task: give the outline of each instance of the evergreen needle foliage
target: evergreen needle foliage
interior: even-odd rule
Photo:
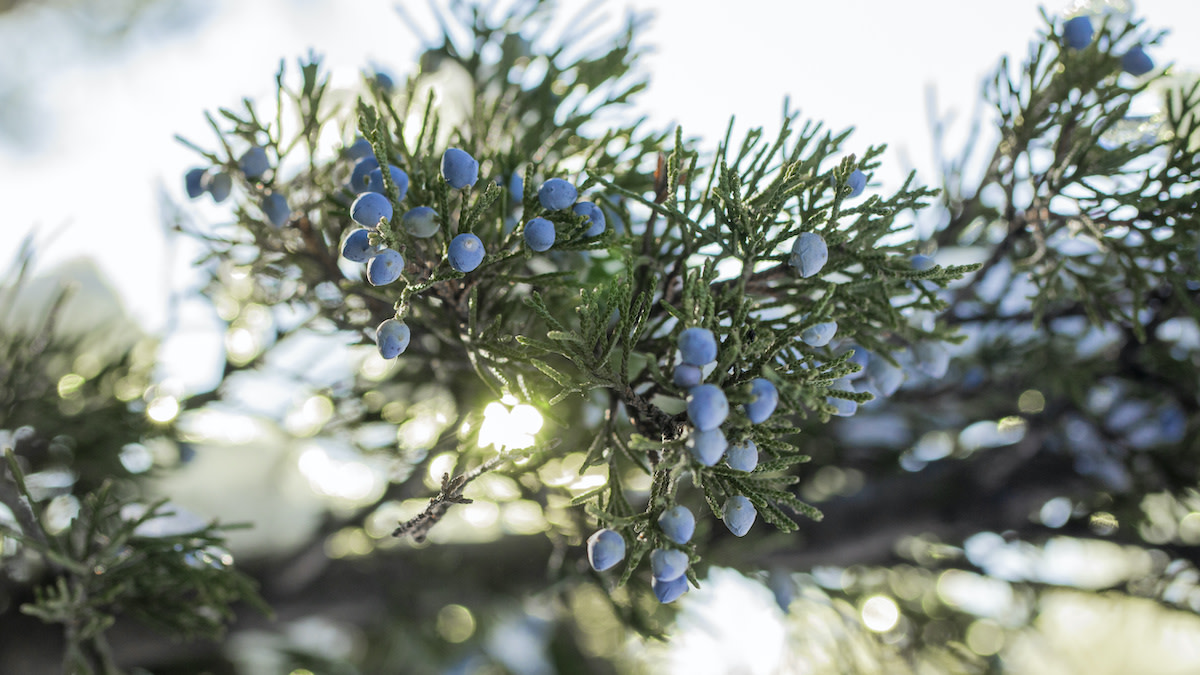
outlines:
[[[350,531],[376,556],[393,548],[438,562],[438,530],[464,526],[453,514],[499,490],[536,505],[545,565],[521,551],[527,586],[576,604],[600,587],[614,617],[643,635],[666,636],[668,623],[646,559],[657,549],[684,550],[692,588],[713,562],[755,571],[859,565],[831,595],[857,600],[882,591],[906,569],[987,568],[958,547],[979,532],[1006,531],[1017,541],[1044,542],[1052,531],[1146,547],[1184,543],[1182,519],[1196,512],[1198,257],[1195,130],[1200,83],[1169,90],[1161,116],[1143,120],[1130,112],[1163,78],[1122,72],[1129,49],[1161,41],[1139,23],[1110,13],[1084,47],[1063,40],[1061,20],[1043,13],[1043,29],[1020,64],[1004,58],[983,90],[1000,132],[990,156],[974,144],[944,164],[940,190],[923,187],[914,173],[889,193],[873,179],[890,155],[785,106],[779,128],[708,141],[654,129],[632,111],[644,80],[634,16],[613,36],[574,31],[548,47],[526,37],[552,20],[551,2],[529,0],[502,13],[456,2],[441,38],[402,87],[369,75],[347,105],[314,54],[276,75],[277,98],[210,113],[213,143],[179,139],[203,157],[206,189],[220,202],[219,175],[234,185],[231,223],[178,225],[206,245],[207,292],[234,331],[257,335],[249,348],[230,348],[222,387],[181,400],[184,415],[240,399],[237,384],[284,370],[289,386],[329,405],[326,417],[303,435],[336,441],[388,469],[382,491],[330,517],[329,542]],[[39,343],[31,334],[4,334],[3,405],[0,426],[68,427],[109,463],[83,474],[79,515],[62,531],[46,529],[46,502],[25,484],[31,445],[12,443],[3,498],[15,518],[2,532],[42,558],[48,576],[24,611],[66,627],[69,668],[112,672],[104,631],[123,612],[183,637],[217,635],[239,600],[266,609],[252,581],[231,566],[216,523],[184,534],[138,535],[168,507],[158,503],[131,517],[136,491],[94,477],[121,473],[111,450],[154,434],[182,438],[174,428],[148,425],[134,399],[152,399],[148,375],[128,350],[109,365],[72,380],[46,349],[78,346]],[[981,672],[984,660],[952,649],[972,620],[961,608],[928,609],[929,592],[895,593],[914,630],[904,648],[928,662]],[[356,224],[349,215],[373,160],[392,214],[367,225],[368,257],[389,248],[404,259],[398,280],[382,284],[341,253]],[[330,382],[277,357],[308,338],[350,355],[356,367]],[[585,541],[601,527],[621,535],[620,562],[610,572],[588,569]],[[1178,603],[1167,587],[1199,556],[1175,547],[1176,567],[1143,577],[1132,593]],[[730,446],[752,443],[760,455],[749,472],[706,459],[697,446],[717,440]],[[539,186],[563,178],[600,211],[550,208]],[[694,365],[679,342],[687,328],[715,338],[716,360]],[[465,152],[479,180],[453,188],[442,158],[450,147]],[[659,518],[678,505],[696,514],[695,537],[667,537]],[[376,329],[390,319],[408,329],[394,361],[378,355]],[[457,236],[476,235],[485,251],[477,268],[450,262]],[[523,234],[535,216],[554,223],[553,246],[535,251]],[[419,206],[434,209],[433,234],[406,226],[404,214]],[[414,672],[446,666],[439,654],[404,661]],[[1149,494],[1170,514],[1147,531]],[[774,572],[784,610],[796,578]],[[1068,515],[1052,525],[1044,507],[1065,498]],[[695,376],[725,397],[701,403]],[[368,659],[384,671],[398,666],[385,649]],[[124,420],[100,429],[78,424],[85,417]],[[264,151],[268,167],[247,168],[255,147]],[[913,589],[937,577],[914,573]],[[1043,579],[1012,579],[1040,590]],[[58,408],[37,407],[56,392]],[[417,498],[420,509],[390,507]],[[459,573],[447,585],[476,583]]]

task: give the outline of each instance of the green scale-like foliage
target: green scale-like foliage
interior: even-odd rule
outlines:
[[[337,250],[348,224],[347,162],[312,163],[326,83],[315,63],[301,64],[303,86],[291,92],[280,72],[280,97],[298,109],[304,125],[291,140],[283,135],[282,118],[264,126],[249,104],[244,114],[220,111],[234,126],[222,132],[224,157],[209,156],[232,172],[235,155],[226,136],[263,145],[286,159],[292,151],[307,153],[307,171],[244,186],[250,195],[285,189],[294,214],[282,230],[265,223],[250,208],[238,207],[241,235],[254,241],[253,274],[295,279],[291,300],[308,300],[340,328],[364,334],[391,315],[410,326],[413,343],[400,358],[403,377],[432,377],[459,387],[472,385],[453,373],[468,368],[492,395],[534,405],[554,426],[541,436],[563,440],[557,451],[543,447],[532,452],[534,469],[557,453],[588,449],[581,470],[597,464],[609,466],[607,485],[573,501],[632,542],[624,578],[660,537],[652,524],[666,506],[702,497],[717,519],[728,496],[746,495],[766,521],[785,531],[795,530],[795,515],[820,518],[819,512],[796,497],[794,465],[808,459],[792,441],[805,425],[830,418],[829,396],[864,402],[871,394],[837,388],[835,381],[858,370],[837,347],[853,340],[888,360],[891,352],[923,341],[953,339],[946,326],[922,327],[913,316],[945,309],[935,290],[971,271],[971,265],[916,271],[909,260],[916,246],[905,234],[934,193],[910,180],[893,193],[850,198],[849,174],[877,169],[885,148],[872,146],[857,156],[848,151],[850,131],[834,133],[786,109],[782,127],[773,139],[757,128],[737,143],[730,132],[714,151],[703,151],[681,133],[645,133],[641,121],[625,122],[618,110],[645,84],[628,74],[636,56],[632,22],[608,50],[567,62],[562,48],[544,55],[528,54],[506,24],[491,25],[475,15],[472,53],[460,53],[451,40],[422,57],[423,71],[462,72],[474,86],[469,114],[448,130],[438,105],[417,95],[423,76],[414,77],[401,97],[373,88],[353,112],[380,165],[396,164],[411,181],[403,201],[388,176],[384,185],[397,214],[371,234],[371,242],[401,251],[407,264],[399,282],[376,289],[337,270]],[[723,427],[730,443],[752,439],[765,455],[751,474],[697,464],[684,448],[691,427],[682,407],[687,392],[671,383],[676,338],[684,327],[710,328],[720,344],[716,366],[706,380],[726,391],[732,414]],[[548,177],[565,178],[605,211],[610,225],[602,235],[587,238],[585,219],[569,210],[548,213],[537,200],[537,186]],[[829,261],[820,275],[802,279],[788,263],[792,243],[801,232],[817,232],[829,243]],[[439,175],[445,147],[463,148],[481,163],[480,182],[456,192]],[[780,406],[765,424],[751,425],[741,407],[750,400],[749,380],[766,377],[780,389]],[[479,268],[465,274],[451,268],[445,256],[450,240],[463,231],[479,235],[488,253]],[[552,251],[537,255],[522,245],[522,223],[536,216],[549,218],[559,232]],[[400,226],[400,214],[416,206],[432,206],[440,216],[437,234],[415,239]],[[836,320],[839,339],[828,347],[809,347],[798,338],[806,327]],[[650,495],[627,495],[619,478],[630,468],[650,474]],[[422,535],[460,494],[441,494],[420,522]],[[499,185],[516,171],[524,178],[520,200]],[[532,59],[547,67],[536,84],[521,79]],[[584,423],[589,406],[605,411],[597,428]],[[478,394],[458,393],[470,408],[483,403]],[[448,434],[437,445],[455,446]],[[511,17],[514,26],[533,16]]]
[[[912,370],[921,348],[943,348],[976,334],[961,327],[1017,319],[1035,328],[1073,313],[1148,338],[1141,317],[1152,304],[1167,317],[1197,309],[1180,290],[1196,272],[1190,133],[1198,88],[1179,92],[1166,114],[1166,132],[1152,139],[1112,140],[1150,80],[1128,80],[1111,45],[1130,42],[1141,24],[1106,31],[1085,50],[1060,50],[1054,20],[1019,68],[1004,60],[983,94],[994,107],[1002,136],[976,191],[963,188],[963,166],[949,166],[943,191],[924,188],[912,174],[890,194],[870,185],[887,148],[853,144],[850,130],[834,132],[786,107],[777,134],[756,129],[709,146],[674,132],[650,132],[624,108],[646,83],[636,76],[635,20],[601,49],[535,52],[519,30],[545,16],[540,2],[495,23],[466,8],[470,49],[450,37],[423,55],[419,72],[396,94],[370,84],[351,109],[326,111],[329,85],[316,60],[301,63],[301,85],[293,90],[281,68],[277,106],[296,109],[301,127],[285,134],[283,113],[265,124],[247,101],[244,112],[220,111],[221,151],[204,156],[235,175],[237,151],[247,144],[261,145],[291,169],[239,184],[246,197],[235,207],[236,226],[210,242],[221,270],[241,266],[257,281],[250,302],[303,307],[309,331],[349,334],[351,343],[369,344],[374,327],[389,317],[406,322],[413,339],[385,383],[356,379],[347,395],[411,400],[413,382],[434,382],[451,390],[459,414],[430,445],[403,458],[414,470],[436,452],[459,452],[459,475],[446,477],[424,513],[395,530],[422,540],[484,470],[516,476],[526,498],[570,497],[576,521],[551,527],[550,537],[577,545],[598,525],[619,531],[628,545],[619,584],[635,578],[642,557],[666,542],[655,523],[665,508],[686,503],[714,524],[730,496],[745,495],[765,522],[787,533],[822,515],[798,496],[809,454],[805,436],[840,412],[836,402],[868,403],[875,393],[843,379],[858,373],[851,346],[892,367]],[[350,159],[315,160],[323,126],[351,121],[381,165],[399,166],[410,179],[404,199],[385,170],[385,189],[396,214],[370,234],[370,242],[402,252],[407,266],[397,283],[374,288],[337,256],[348,231]],[[712,330],[720,348],[705,381],[725,391],[731,411],[722,428],[731,445],[752,439],[763,455],[752,473],[699,464],[685,447],[694,433],[684,408],[687,391],[673,383],[678,336],[689,326]],[[1014,376],[1015,362],[1061,365],[1070,344],[983,344],[976,355],[990,379],[1006,383],[975,400],[996,409],[1034,383]],[[549,423],[532,449],[478,450],[481,410],[496,399],[533,405]],[[571,209],[549,212],[538,202],[538,185],[552,177],[565,179],[605,212],[610,226],[596,237]],[[579,472],[606,467],[605,483],[579,494],[537,483],[537,470],[576,452],[584,455]],[[441,157],[450,146],[466,151],[481,164],[478,183],[456,191],[440,175]],[[803,233],[818,233],[829,248],[820,273],[803,278],[790,263],[793,243]],[[480,237],[487,252],[480,267],[463,274],[446,260],[452,238],[467,231]],[[779,406],[765,423],[751,424],[743,409],[755,378],[770,380],[779,391]],[[536,254],[523,244],[523,224],[538,216],[551,220],[558,234],[552,250]],[[430,238],[415,238],[401,226],[401,214],[417,205],[435,208],[440,229]],[[913,254],[958,246],[980,252],[971,264],[917,266]],[[1028,289],[1021,315],[1001,316],[1002,293],[983,297],[978,286],[998,273],[1007,293]],[[287,194],[293,215],[282,229],[269,225],[256,205],[273,190]],[[950,220],[919,242],[916,225],[934,203],[950,211]],[[425,88],[430,78],[459,75],[466,89],[437,100]],[[806,328],[836,321],[836,340],[817,348],[800,339]],[[379,405],[364,407],[340,420],[349,425],[379,421]],[[1037,385],[1081,399],[1078,377]],[[928,428],[919,394],[896,406]],[[1091,242],[1096,251],[1085,255],[1060,251],[1064,239]],[[707,552],[699,540],[684,546],[694,566]],[[942,417],[967,425],[972,417],[957,410]],[[850,182],[861,173],[869,187],[857,195]],[[514,174],[524,181],[519,196],[506,188]]]

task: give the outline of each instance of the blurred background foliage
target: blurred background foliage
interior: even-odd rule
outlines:
[[[1186,672],[1200,668],[1200,534],[1197,282],[1192,116],[1102,116],[1107,95],[1173,97],[1190,114],[1196,91],[1176,75],[1174,90],[1112,77],[1111,89],[1058,106],[1027,135],[1015,132],[1031,115],[1012,116],[1004,143],[944,157],[936,230],[921,249],[940,264],[985,263],[973,281],[940,292],[951,304],[939,318],[963,330],[945,375],[936,378],[902,355],[907,382],[895,395],[825,424],[806,423],[796,442],[814,461],[800,471],[799,497],[821,508],[826,518],[788,536],[762,526],[740,540],[703,518],[697,535],[708,547],[699,590],[672,607],[657,606],[637,582],[615,591],[588,570],[579,545],[592,526],[568,500],[604,480],[596,471],[580,471],[587,447],[571,448],[518,470],[485,473],[422,544],[390,537],[395,524],[422,510],[446,473],[468,467],[453,447],[457,429],[511,431],[523,413],[479,387],[474,371],[441,361],[386,363],[351,330],[380,300],[347,298],[302,270],[341,271],[263,261],[248,242],[202,262],[205,295],[225,327],[220,386],[194,392],[158,378],[157,341],[124,314],[121,302],[85,262],[36,279],[25,273],[37,239],[25,247],[0,286],[0,444],[12,449],[48,537],[66,540],[103,493],[125,507],[167,498],[175,516],[132,520],[87,541],[121,540],[129,550],[100,547],[94,555],[130,556],[186,589],[223,588],[244,599],[226,633],[180,643],[169,638],[200,625],[177,621],[160,635],[143,629],[156,596],[129,592],[125,604],[75,603],[116,617],[102,644],[113,668],[169,673],[911,672]],[[0,672],[48,672],[56,668],[72,635],[19,610],[56,578],[86,579],[19,537],[23,503],[5,481],[0,546]],[[153,1],[104,6],[62,3],[55,15],[77,34],[117,50],[127,32],[183,25],[192,19]],[[446,44],[430,45],[417,84],[467,95],[495,61]],[[1064,65],[1111,74],[1102,52],[1057,56],[1052,17],[1031,56],[1051,74]],[[986,93],[1000,114],[1051,86],[1021,86],[1022,68],[1004,63]],[[1119,12],[1101,8],[1114,26],[1113,51],[1150,34]],[[166,204],[169,224],[208,237],[234,232],[194,221],[185,209]],[[4,133],[22,137],[21,105],[2,105]],[[344,118],[330,147],[353,140],[353,119]],[[0,99],[21,96],[21,80],[4,77]],[[170,617],[214,615],[163,601]],[[1047,177],[1068,158],[1078,181]],[[585,425],[599,423],[602,408],[581,402]],[[213,522],[254,524],[250,529],[213,530]],[[34,6],[16,1],[0,11],[20,14]],[[559,102],[528,101],[535,116]],[[646,639],[638,632],[671,634],[669,643]],[[251,607],[259,592],[274,616]]]

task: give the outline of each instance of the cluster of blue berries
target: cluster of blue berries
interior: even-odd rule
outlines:
[[[541,185],[538,191],[538,200],[542,207],[548,211],[555,212],[570,209],[577,215],[582,216],[588,228],[584,233],[586,237],[595,237],[604,232],[607,226],[604,213],[595,203],[587,201],[577,202],[578,192],[575,186],[562,178],[550,178]],[[524,240],[529,249],[536,252],[543,252],[550,249],[556,241],[556,233],[555,224],[547,218],[539,216],[531,219],[525,223],[523,231]]]
[[[705,367],[717,360],[718,344],[711,330],[694,326],[681,332],[677,342],[681,359],[672,377],[675,384],[686,390],[686,412],[692,427],[684,445],[692,458],[703,466],[713,466],[723,458],[729,467],[737,471],[752,472],[758,465],[758,448],[752,439],[744,439],[730,446],[722,427],[729,415],[729,404],[725,392],[717,385],[702,383]],[[779,402],[778,390],[771,381],[760,377],[750,381],[750,401],[743,406],[747,419],[753,424],[762,424],[772,415]],[[744,536],[750,529],[758,512],[743,494],[729,497],[723,507],[723,521],[734,536]]]
[[[215,202],[220,203],[228,197],[232,189],[232,177],[225,171],[208,171],[202,168],[193,168],[185,173],[185,189],[189,198],[196,199],[206,193],[210,194]],[[238,169],[248,182],[257,182],[264,177],[271,168],[266,151],[262,146],[252,146],[238,158]],[[289,221],[291,210],[284,195],[278,191],[271,188],[262,198],[259,205],[268,221],[276,227],[281,227]]]
[[[682,331],[677,338],[680,360],[673,373],[673,383],[686,390],[686,412],[690,427],[684,446],[692,460],[705,467],[713,466],[723,459],[731,470],[750,473],[758,467],[759,452],[754,440],[747,438],[731,445],[722,428],[730,414],[728,397],[718,385],[704,382],[705,369],[717,360],[719,344],[712,330],[693,326]],[[689,553],[680,548],[690,542],[695,526],[695,517],[686,507],[676,505],[660,513],[657,523],[664,545],[654,549],[650,555],[653,591],[661,603],[672,602],[688,590],[686,572],[690,563]],[[615,530],[604,528],[593,533],[587,542],[588,558],[594,570],[605,571],[624,559],[626,545],[624,538]],[[750,381],[750,399],[743,408],[746,417],[753,425],[761,424],[771,417],[779,403],[779,392],[771,381],[760,377]],[[728,497],[722,507],[722,520],[731,533],[739,537],[745,536],[753,526],[758,514],[753,502],[745,495],[735,494]]]
[[[1066,21],[1063,28],[1063,40],[1068,47],[1075,50],[1082,50],[1089,46],[1094,38],[1094,30],[1090,17],[1083,15],[1078,15]],[[1122,69],[1129,74],[1136,76],[1142,76],[1154,69],[1153,60],[1147,55],[1141,45],[1134,45],[1123,54],[1121,58]]]
[[[687,571],[691,563],[689,553],[681,548],[689,543],[694,533],[696,521],[691,511],[684,506],[676,505],[664,510],[657,519],[658,529],[665,542],[650,553],[650,559],[652,578],[651,585],[657,599],[663,603],[671,603],[688,591]],[[611,529],[605,528],[592,533],[587,542],[587,553],[589,562],[596,571],[607,571],[624,559],[627,544],[621,534]]]
[[[346,236],[341,249],[343,258],[367,265],[367,281],[373,285],[382,286],[396,282],[404,271],[405,263],[402,253],[384,246],[379,225],[391,222],[394,214],[393,203],[385,191],[384,175],[368,141],[360,139],[345,150],[348,156],[358,160],[351,174],[349,186],[357,195],[350,208],[351,219],[359,226]],[[606,229],[605,214],[592,202],[577,202],[578,192],[575,186],[562,178],[550,178],[538,190],[539,203],[548,212],[571,210],[584,218],[587,236],[597,236]],[[440,166],[442,178],[451,189],[464,190],[476,185],[481,164],[467,152],[458,148],[449,148],[443,154]],[[455,236],[447,246],[446,259],[451,268],[465,275],[481,266],[486,254],[484,243],[475,233],[464,232]],[[421,205],[407,210],[399,219],[400,226],[411,238],[422,239],[433,237],[439,230],[438,214],[432,207]],[[378,326],[376,340],[381,356],[391,359],[404,352],[409,342],[409,331],[397,319],[389,319]],[[556,238],[555,224],[545,216],[531,218],[524,226],[523,234],[526,245],[532,251],[543,252],[552,248]],[[407,195],[410,178],[400,167],[388,166],[390,181],[397,189],[396,202],[403,201]],[[517,200],[523,188],[520,175],[513,173],[509,189]]]

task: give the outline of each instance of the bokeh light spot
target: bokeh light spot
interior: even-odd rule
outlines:
[[[457,644],[466,641],[474,634],[476,626],[475,618],[468,608],[455,604],[445,606],[438,611],[436,619],[436,630],[441,637],[448,642]]]
[[[1005,635],[1003,629],[993,621],[985,619],[981,619],[973,622],[968,628],[966,634],[966,643],[971,650],[981,656],[991,656],[997,653],[1003,648],[1005,641]]]
[[[882,595],[877,595],[869,598],[863,603],[861,614],[863,623],[869,630],[882,633],[891,630],[898,622],[900,617],[898,605],[889,597]]]

